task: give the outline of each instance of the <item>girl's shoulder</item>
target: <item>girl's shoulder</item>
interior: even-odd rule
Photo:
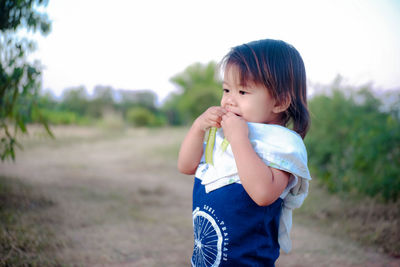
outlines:
[[[249,138],[256,153],[270,166],[274,166],[278,169],[284,170],[305,179],[311,179],[311,177],[307,165],[307,151],[301,136],[295,132],[282,126],[269,124],[249,123]]]

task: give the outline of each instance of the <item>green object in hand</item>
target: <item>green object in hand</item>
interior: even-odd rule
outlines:
[[[205,154],[205,159],[206,163],[213,165],[213,150],[215,141],[215,137],[217,129],[216,127],[211,127],[209,131],[209,133],[206,145]]]
[[[221,148],[222,152],[225,152],[229,144],[228,140],[225,138],[224,138],[223,142],[221,144]]]
[[[205,154],[205,159],[206,163],[213,165],[213,153],[215,142],[215,138],[217,130],[217,128],[215,127],[211,127],[209,131],[209,133],[206,145]],[[221,144],[221,148],[222,152],[225,152],[229,144],[228,140],[225,137],[223,141]]]

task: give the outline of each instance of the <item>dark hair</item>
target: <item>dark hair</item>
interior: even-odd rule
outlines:
[[[240,83],[242,86],[246,86],[248,82],[252,82],[256,84],[261,85],[268,89],[272,97],[279,103],[283,103],[290,100],[290,104],[287,110],[283,112],[282,117],[285,126],[293,122],[293,130],[299,134],[304,139],[309,127],[310,119],[307,104],[306,81],[306,75],[303,61],[299,53],[292,45],[280,40],[265,39],[248,43],[234,47],[224,58],[221,65],[226,68],[233,65],[238,67]]]

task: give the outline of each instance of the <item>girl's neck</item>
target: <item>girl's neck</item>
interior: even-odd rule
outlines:
[[[283,119],[282,120],[282,116],[278,116],[272,120],[268,122],[263,123],[266,124],[270,124],[277,125],[281,126],[286,127],[286,125]]]

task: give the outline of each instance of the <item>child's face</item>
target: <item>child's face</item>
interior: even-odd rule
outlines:
[[[277,107],[275,99],[272,98],[266,88],[260,85],[256,85],[252,83],[248,83],[246,87],[241,86],[237,67],[233,65],[234,66],[227,66],[225,70],[223,86],[224,92],[221,101],[221,106],[244,119],[248,122],[264,123],[269,124],[280,124],[279,108]]]

